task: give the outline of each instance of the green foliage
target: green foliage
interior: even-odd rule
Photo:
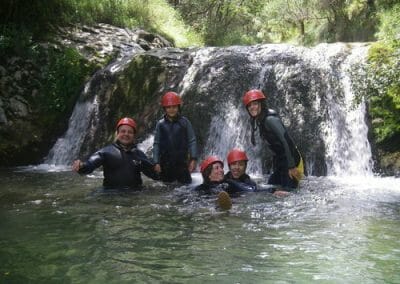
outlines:
[[[164,0],[63,0],[41,1],[29,1],[26,3],[21,0],[3,1],[0,4],[0,26],[3,30],[0,34],[4,34],[4,27],[13,26],[29,31],[33,38],[38,39],[46,37],[55,27],[78,23],[83,24],[105,23],[121,27],[141,27],[149,31],[156,32],[160,34],[165,35],[170,39],[174,40],[178,46],[201,45],[202,40],[194,31],[190,26],[186,26],[182,21],[179,14]]]
[[[3,27],[3,31],[0,35],[0,61],[6,59],[7,57],[15,55],[24,58],[28,58],[33,57],[37,55],[37,45],[33,42],[32,38],[32,34],[26,29],[22,28],[18,28],[14,25],[11,24]]]
[[[43,112],[58,113],[64,113],[69,110],[70,110],[79,94],[83,84],[87,78],[88,75],[93,71],[93,67],[87,64],[76,50],[68,48],[60,52],[57,50],[49,49],[48,54],[48,65],[46,65],[43,71],[43,75],[44,81],[42,85],[41,96],[39,102],[39,107]]]
[[[378,39],[385,41],[391,41],[395,39],[398,41],[400,40],[400,4],[398,4],[393,6],[393,8],[387,10],[383,10],[379,13],[380,23],[379,31],[377,34]]]
[[[382,40],[372,45],[369,51],[369,66],[368,70],[369,78],[369,84],[366,92],[371,101],[370,110],[373,120],[374,132],[378,143],[386,144],[393,139],[400,137],[400,4],[396,4],[389,10],[382,9],[379,14],[380,20],[380,27],[377,36]]]
[[[249,44],[258,43],[268,38],[268,34],[264,37],[260,31],[260,27],[264,24],[260,21],[259,12],[262,6],[263,0],[250,0],[246,1],[238,0],[200,1],[196,0],[183,0],[179,1],[169,1],[174,3],[176,8],[181,14],[183,19],[186,24],[192,26],[194,30],[202,36],[206,45],[222,46],[236,44]]]
[[[356,89],[361,95],[370,101],[369,110],[372,120],[373,126],[373,130],[376,142],[383,145],[391,143],[400,136],[400,50],[397,40],[390,42],[378,42],[372,45],[369,50],[366,80],[358,82]]]

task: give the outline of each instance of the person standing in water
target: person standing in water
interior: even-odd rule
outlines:
[[[298,187],[299,182],[303,175],[303,165],[302,158],[293,140],[288,133],[285,127],[275,111],[270,109],[267,109],[265,105],[266,97],[261,90],[254,89],[247,91],[243,97],[243,102],[251,118],[251,125],[252,135],[251,140],[253,145],[255,145],[255,131],[258,129],[261,136],[268,144],[274,154],[273,159],[273,172],[268,180],[268,184],[276,185],[285,191],[290,191]]]
[[[141,172],[150,178],[154,179],[158,179],[158,175],[154,170],[154,164],[143,152],[138,149],[134,143],[137,126],[135,121],[131,118],[126,117],[119,120],[116,126],[116,137],[115,142],[99,150],[90,156],[88,160],[84,162],[77,160],[73,161],[72,170],[81,174],[88,174],[92,172],[98,167],[103,166],[103,185],[105,189],[132,189],[136,190],[141,188],[142,184]]]
[[[187,118],[181,115],[181,109],[182,101],[176,92],[168,92],[162,97],[161,104],[165,113],[163,118],[157,122],[155,132],[153,151],[153,159],[155,163],[155,171],[160,174],[161,180],[165,182],[172,182],[177,181],[184,184],[190,184],[192,180],[191,173],[196,169],[197,151],[197,144],[196,137],[191,124]]]

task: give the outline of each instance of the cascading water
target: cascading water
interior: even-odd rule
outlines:
[[[95,116],[96,110],[98,109],[97,96],[96,96],[91,99],[93,100],[78,101],[74,108],[73,112],[69,121],[69,126],[67,132],[63,136],[58,139],[45,160],[45,163],[51,165],[67,165],[72,163],[73,157],[77,157],[81,146],[85,137],[87,129],[89,128],[89,122],[93,115]],[[85,92],[86,94],[90,82],[86,84]]]
[[[339,101],[335,97],[335,93],[329,92],[327,98],[330,118],[326,126],[326,136],[325,140],[327,145],[326,156],[328,167],[328,175],[339,176],[355,176],[372,175],[372,157],[370,145],[367,137],[368,133],[368,128],[365,122],[366,108],[364,100],[358,105],[354,105],[354,95],[352,90],[350,73],[352,67],[357,66],[358,63],[363,61],[366,55],[367,48],[354,49],[341,65],[340,70],[340,81],[342,85],[342,97]]]
[[[74,159],[77,159],[82,145],[87,135],[94,131],[98,124],[99,101],[98,103],[100,81],[106,76],[111,76],[119,71],[126,66],[131,60],[134,54],[143,51],[138,44],[134,44],[122,50],[121,55],[104,69],[97,72],[94,75],[86,84],[80,98],[75,106],[69,121],[68,129],[63,136],[58,139],[46,158],[45,160],[45,164],[52,165],[70,165]]]
[[[372,175],[372,157],[367,135],[368,129],[364,120],[365,114],[365,103],[355,106],[353,102],[354,96],[351,86],[351,70],[358,67],[364,60],[368,46],[363,45],[323,44],[313,48],[307,48],[284,45],[268,45],[248,47],[231,47],[219,50],[212,48],[195,53],[193,66],[197,66],[195,71],[207,79],[193,81],[194,74],[190,76],[191,84],[195,84],[197,88],[210,90],[214,88],[213,82],[222,76],[234,86],[236,80],[244,80],[239,77],[228,78],[229,74],[224,74],[225,55],[232,53],[248,62],[249,73],[254,72],[252,77],[247,78],[247,89],[258,88],[267,93],[269,105],[278,111],[284,123],[295,136],[296,142],[305,155],[308,174],[321,173],[321,170],[315,169],[315,153],[325,149],[325,175]],[[228,150],[234,147],[243,148],[250,156],[249,171],[256,175],[262,172],[262,157],[265,147],[259,140],[256,148],[250,145],[250,128],[248,115],[241,104],[240,99],[244,92],[239,92],[232,86],[232,90],[222,90],[224,97],[219,97],[220,101],[208,128],[208,137],[203,152],[203,156],[214,154],[224,158]],[[323,145],[323,147],[312,149],[314,143]]]
[[[322,44],[313,48],[297,47],[289,45],[276,45],[238,46],[223,48],[206,48],[183,51],[191,59],[189,65],[181,65],[165,56],[159,61],[167,68],[177,70],[176,74],[182,73],[169,81],[160,81],[160,96],[167,86],[182,94],[184,104],[184,113],[191,121],[202,144],[200,158],[213,154],[225,159],[227,152],[232,148],[242,148],[250,156],[249,172],[257,176],[271,166],[263,161],[271,158],[266,146],[256,134],[257,142],[255,147],[250,144],[250,128],[249,117],[242,104],[241,99],[245,91],[254,88],[262,89],[267,95],[268,108],[276,109],[303,154],[308,174],[313,175],[370,175],[372,170],[371,151],[367,137],[367,127],[364,121],[365,111],[365,103],[354,107],[352,102],[354,95],[351,88],[352,70],[359,66],[363,61],[368,47],[360,44],[339,44]],[[93,132],[98,125],[96,118],[99,107],[96,102],[98,94],[105,91],[101,87],[97,90],[94,82],[89,84],[88,91],[92,93],[92,101],[78,102],[70,121],[70,127],[64,136],[58,140],[45,162],[51,164],[69,164],[77,155],[82,143],[88,143],[83,134]],[[117,77],[120,66],[112,65],[105,69]],[[128,59],[123,63],[123,67],[128,66]],[[154,129],[147,129],[148,134]],[[178,53],[174,49],[171,54]],[[154,115],[154,122],[158,119]]]

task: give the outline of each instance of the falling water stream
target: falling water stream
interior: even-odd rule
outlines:
[[[321,127],[326,147],[327,176],[313,176],[313,159],[306,160],[311,173],[301,181],[300,191],[285,198],[278,198],[266,192],[248,193],[233,200],[233,208],[228,211],[218,211],[213,199],[201,200],[190,190],[202,181],[199,173],[194,173],[192,186],[167,185],[144,178],[145,189],[139,192],[107,194],[100,190],[102,181],[101,169],[88,176],[79,176],[69,170],[69,163],[74,156],[47,159],[47,164],[0,170],[0,283],[258,283],[400,283],[400,186],[397,178],[376,176],[372,172],[371,152],[364,120],[366,106],[351,107],[352,93],[345,62],[340,67],[343,99],[337,100],[334,89],[323,99],[328,105],[322,107],[322,100],[317,95],[310,110],[316,113],[324,107],[329,110]],[[227,149],[234,147],[246,148],[250,157],[249,172],[259,184],[264,184],[269,174],[263,172],[261,154],[264,145],[259,140],[256,148],[247,148],[249,134],[247,112],[232,101],[225,101],[211,120],[208,137],[202,155],[210,153],[225,157]],[[200,67],[207,63],[207,56],[213,49],[199,51],[180,86],[184,97]],[[320,47],[313,50],[303,50],[303,56],[311,58],[323,65],[329,61],[331,49]],[[272,68],[279,69],[283,66],[261,66],[259,76],[254,77],[251,87],[259,87]],[[269,46],[250,56],[259,65],[259,58],[267,56],[277,46]],[[139,146],[144,150],[151,148],[152,138],[151,134]],[[70,125],[83,120],[77,113],[71,117]],[[356,52],[345,58],[350,62],[363,54]],[[64,142],[75,135],[68,132],[61,138]],[[53,153],[73,151],[60,148]],[[96,104],[90,103],[84,107],[96,108]],[[326,65],[326,72],[332,72],[332,68]],[[210,88],[205,83],[198,88]]]

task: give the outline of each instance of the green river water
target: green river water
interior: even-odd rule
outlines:
[[[102,182],[101,173],[83,177],[68,171],[47,171],[28,167],[0,170],[0,283],[400,283],[400,184],[398,179],[373,177],[351,178],[309,177],[302,181],[300,191],[285,198],[276,198],[267,192],[249,193],[234,200],[233,208],[226,213],[215,209],[213,200],[199,200],[187,188],[168,186],[146,180],[146,189],[136,193],[106,195],[95,192]],[[200,175],[194,174],[194,182],[200,182]]]

